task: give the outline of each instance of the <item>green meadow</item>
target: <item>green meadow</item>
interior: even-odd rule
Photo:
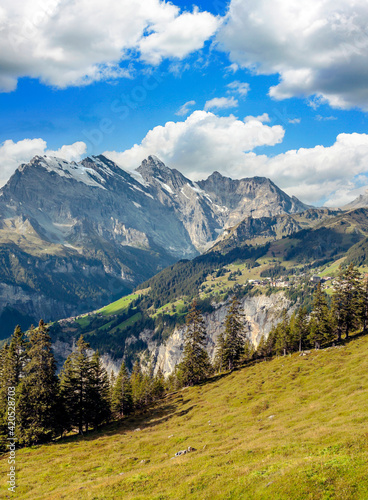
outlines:
[[[183,499],[283,499],[287,500],[368,499],[368,336],[358,336],[344,346],[309,352],[304,356],[297,354],[252,364],[232,373],[216,376],[203,385],[184,389],[168,395],[158,403],[144,412],[110,425],[84,437],[70,436],[52,444],[17,450],[17,499],[76,499],[142,499],[162,500]],[[5,485],[8,467],[6,454],[0,459],[1,498],[12,498]],[[175,453],[193,446],[196,450],[174,459]]]

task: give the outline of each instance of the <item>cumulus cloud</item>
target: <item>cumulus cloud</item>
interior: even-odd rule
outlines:
[[[282,142],[285,130],[279,125],[271,126],[264,124],[270,119],[266,113],[258,117],[247,116],[243,121],[231,115],[227,117],[219,117],[210,112],[195,111],[184,121],[166,123],[150,130],[141,143],[124,152],[109,151],[104,153],[123,168],[128,169],[137,168],[143,159],[152,154],[156,155],[172,168],[176,168],[192,179],[198,180],[206,177],[216,170],[232,178],[263,176],[270,178],[290,195],[294,195],[307,203],[331,206],[341,206],[355,198],[356,194],[361,187],[368,184],[368,134],[339,134],[334,144],[328,147],[318,145],[312,148],[301,148],[273,156],[258,154],[252,150],[259,146],[271,146]]]
[[[231,0],[229,9],[226,19],[218,33],[218,40],[223,49],[228,52],[233,63],[249,69],[257,74],[280,74],[280,83],[270,88],[270,95],[276,99],[307,96],[316,96],[319,102],[328,102],[333,107],[346,109],[356,106],[368,111],[368,3],[348,0],[287,0],[259,0],[255,2],[245,2],[241,0]]]
[[[39,138],[37,139],[25,139],[14,143],[12,140],[7,140],[0,145],[0,187],[4,185],[20,164],[28,162],[36,155],[43,155],[56,156],[71,161],[79,161],[87,148],[85,142],[77,142],[71,145],[65,145],[57,150],[48,150],[46,141]]]
[[[0,90],[11,91],[16,88],[18,78],[26,76],[40,79],[42,82],[62,88],[72,85],[84,85],[96,81],[130,76],[131,72],[129,64],[131,54],[138,54],[142,61],[151,64],[157,64],[164,58],[183,58],[193,51],[202,48],[206,40],[212,36],[219,26],[220,19],[207,12],[199,12],[197,8],[190,12],[180,12],[179,8],[171,3],[157,0],[106,0],[101,4],[101,0],[80,0],[76,1],[62,0],[3,0],[0,12]],[[123,61],[124,68],[118,66]]]
[[[238,106],[238,100],[233,97],[223,97],[219,98],[214,98],[210,100],[206,101],[204,108],[206,111],[212,109],[224,109],[233,108]]]
[[[163,126],[158,126],[149,131],[141,143],[122,153],[113,151],[103,153],[124,168],[131,169],[137,168],[143,159],[152,154],[156,155],[168,165],[177,168],[185,174],[197,180],[217,170],[224,172],[236,177],[242,176],[244,171],[244,152],[250,151],[259,146],[271,146],[281,142],[284,136],[284,130],[281,126],[277,125],[271,127],[256,119],[245,122],[232,115],[225,117],[220,117],[210,112],[196,110],[184,121],[168,122]]]
[[[176,115],[180,116],[184,116],[188,114],[190,110],[190,108],[196,104],[196,101],[192,100],[187,102],[183,105],[182,105],[176,113]]]
[[[269,123],[271,120],[268,114],[266,113],[262,113],[264,114],[255,117],[250,115],[251,116],[247,116],[244,118],[244,122],[254,121],[258,121],[264,123]]]
[[[331,147],[318,146],[311,148],[301,148],[271,157],[264,155],[257,155],[253,152],[243,155],[243,162],[248,172],[252,171],[270,178],[290,195],[295,195],[307,203],[330,206],[342,206],[356,197],[356,190],[368,184],[367,166],[368,162],[368,134],[339,134]]]
[[[290,119],[289,118],[288,123],[293,124],[297,124],[301,123],[301,118],[293,118],[295,119]]]

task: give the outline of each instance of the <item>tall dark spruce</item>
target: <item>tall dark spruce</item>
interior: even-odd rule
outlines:
[[[58,425],[58,410],[59,406],[58,389],[58,379],[56,375],[56,364],[47,327],[41,319],[38,328],[31,329],[28,333],[28,340],[26,354],[26,362],[21,380],[17,390],[17,414],[19,438],[20,442],[28,445],[46,442],[54,436]]]
[[[206,349],[207,335],[203,317],[197,306],[196,300],[194,300],[191,306],[186,319],[186,330],[184,344],[183,360],[179,366],[179,370],[183,385],[193,385],[197,384],[208,377],[211,372],[211,363]]]

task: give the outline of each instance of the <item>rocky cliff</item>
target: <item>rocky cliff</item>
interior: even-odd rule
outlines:
[[[273,325],[279,322],[284,309],[288,309],[290,314],[294,308],[283,292],[278,292],[269,296],[261,295],[250,297],[244,297],[241,302],[245,320],[245,330],[253,345],[257,346],[262,336],[267,337]],[[154,340],[154,330],[144,329],[138,334],[127,339],[126,344],[142,341],[147,348],[141,354],[142,364],[148,366],[151,361],[156,371],[160,368],[166,376],[172,373],[176,366],[181,360],[183,351],[185,327],[177,327],[164,344]],[[224,328],[225,320],[229,305],[230,304],[219,304],[216,310],[209,314],[204,314],[206,328],[208,335],[207,350],[213,361],[215,354],[215,348],[217,337]],[[71,351],[75,337],[68,342],[57,340],[54,344],[54,350],[60,365]],[[114,370],[116,373],[119,369],[122,359],[118,358],[112,353],[105,353],[102,360],[109,371]]]

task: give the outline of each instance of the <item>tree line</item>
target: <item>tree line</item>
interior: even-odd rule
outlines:
[[[25,335],[18,325],[9,341],[0,350],[0,449],[5,450],[8,435],[8,388],[15,388],[15,407],[16,419],[15,436],[19,445],[30,445],[44,443],[71,431],[75,431],[82,435],[105,424],[142,408],[161,396],[165,390],[165,380],[160,369],[155,376],[151,370],[143,374],[139,361],[135,362],[130,376],[124,362],[117,376],[108,375],[98,352],[93,352],[81,336],[78,340],[74,350],[67,358],[59,375],[57,375],[57,367],[47,326],[41,319],[37,328],[32,327]]]
[[[216,371],[232,370],[241,364],[260,358],[283,355],[312,348],[319,348],[342,340],[343,336],[347,339],[352,331],[361,329],[366,330],[368,323],[368,280],[363,277],[351,263],[347,268],[340,267],[338,275],[334,281],[332,296],[328,297],[319,283],[314,291],[311,310],[301,306],[289,317],[286,308],[282,313],[281,321],[272,327],[268,337],[262,336],[256,349],[248,339],[246,333],[246,322],[241,311],[239,299],[234,295],[225,320],[225,328],[216,341],[214,363],[211,363],[207,353],[207,336],[202,316],[194,301],[187,317],[187,329],[185,341],[183,361],[176,368],[176,383],[180,385],[193,385],[199,383]]]
[[[260,358],[281,355],[338,342],[356,329],[366,329],[368,320],[368,283],[352,264],[345,269],[341,268],[335,281],[331,300],[327,296],[319,283],[315,289],[311,310],[301,307],[289,317],[287,311],[283,311],[281,321],[272,328],[267,338],[262,337],[256,349],[247,337],[247,324],[242,312],[240,300],[234,294],[228,309],[223,330],[217,338],[214,361],[210,359],[208,352],[208,337],[202,313],[194,299],[187,315],[182,361],[177,365],[174,373],[165,379],[161,370],[153,373],[152,367],[143,370],[138,360],[134,364],[130,375],[124,362],[117,376],[107,374],[98,351],[94,353],[81,335],[74,349],[65,362],[58,376],[48,328],[42,320],[37,328],[32,327],[25,335],[18,325],[9,341],[0,350],[0,448],[5,449],[8,434],[7,421],[8,387],[14,387],[16,395],[16,437],[20,445],[29,445],[43,443],[72,431],[84,434],[112,420],[121,418],[145,407],[163,396],[165,392],[185,386],[202,383],[215,372],[230,371],[247,362]]]

